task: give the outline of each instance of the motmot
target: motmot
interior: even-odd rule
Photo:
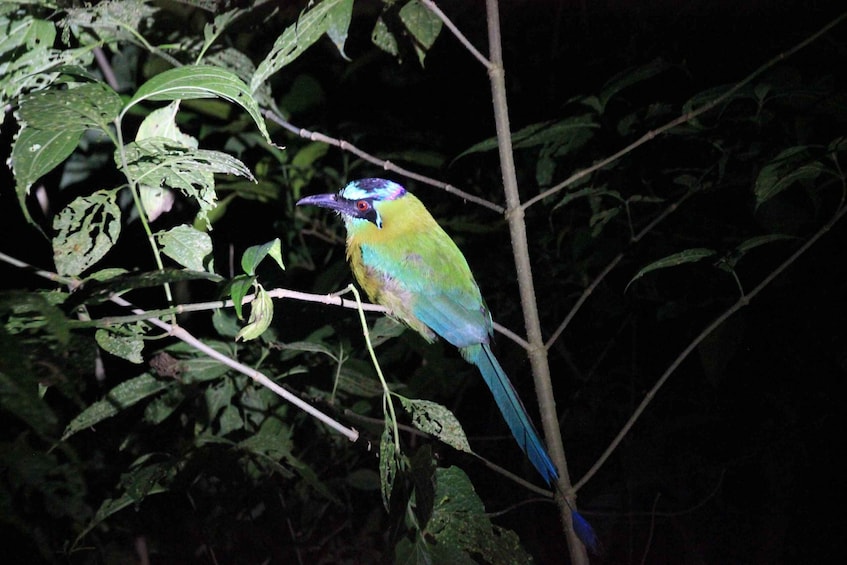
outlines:
[[[457,348],[465,360],[477,366],[516,441],[548,485],[555,486],[559,475],[513,386],[491,350],[493,321],[464,255],[418,199],[397,182],[379,178],[367,178],[350,182],[336,194],[318,194],[300,199],[296,205],[312,205],[332,210],[341,215],[347,231],[346,254],[356,280],[374,302],[386,307],[390,314],[431,342],[440,337]],[[597,539],[591,527],[577,512],[572,511],[575,532],[589,548],[596,552]]]

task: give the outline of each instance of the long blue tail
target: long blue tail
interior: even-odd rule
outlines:
[[[535,467],[548,484],[555,487],[558,477],[558,473],[539,437],[523,405],[510,381],[491,351],[488,343],[463,348],[462,353],[467,360],[478,367],[515,439]],[[600,550],[599,540],[589,523],[576,511],[571,509],[574,531],[586,547],[593,553],[598,554]]]
[[[477,366],[494,397],[495,401],[518,444],[547,483],[552,486],[558,478],[558,473],[539,437],[523,405],[510,381],[491,351],[490,346],[486,343],[466,347],[462,351],[466,359]]]

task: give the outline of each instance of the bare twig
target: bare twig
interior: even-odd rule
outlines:
[[[170,324],[154,317],[145,319],[151,324],[160,328],[211,358],[249,377],[279,396],[340,433],[352,441],[357,441],[359,436],[358,431],[352,428],[348,428],[302,400],[277,384],[262,373],[222,354],[199,340],[182,327]],[[136,308],[129,302],[118,296],[113,296],[109,299],[114,303],[123,307],[130,308],[137,316],[146,314],[142,309]]]
[[[458,28],[440,9],[432,0],[420,0],[423,5],[441,20],[448,29],[465,48],[490,72],[493,66],[492,62],[488,59],[478,50],[474,46]]]
[[[390,171],[425,184],[436,187],[465,200],[479,205],[500,214],[504,212],[503,207],[478,196],[463,191],[452,185],[414,172],[399,166],[387,160],[380,159],[360,149],[354,145],[346,141],[334,138],[319,132],[315,132],[293,125],[277,113],[271,110],[264,110],[263,114],[268,119],[281,126],[287,130],[305,139],[322,142],[353,154],[364,160],[381,167],[386,171]]]

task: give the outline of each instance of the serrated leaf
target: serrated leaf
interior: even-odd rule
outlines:
[[[716,251],[711,249],[703,248],[692,248],[665,257],[651,263],[639,270],[633,278],[628,282],[627,289],[634,281],[648,273],[656,270],[674,267],[684,264],[696,262],[709,257],[716,255]]]
[[[184,224],[175,227],[165,232],[160,232],[155,235],[162,248],[163,253],[184,267],[196,271],[205,271],[204,259],[212,253],[213,249],[211,237],[207,233],[199,231],[190,226]]]
[[[257,290],[255,299],[250,304],[250,314],[247,325],[236,335],[236,341],[242,340],[247,341],[257,338],[262,335],[269,326],[273,318],[273,300],[261,285],[257,284]]]
[[[29,127],[50,131],[83,131],[87,129],[99,129],[106,131],[118,115],[122,106],[122,101],[115,91],[103,83],[97,82],[82,84],[73,88],[61,89],[55,88],[33,93],[23,98],[21,102],[20,113],[23,120]]]
[[[87,429],[105,420],[114,416],[123,410],[165,389],[169,383],[158,379],[150,374],[146,373],[119,384],[110,390],[103,399],[92,404],[75,417],[66,427],[62,437],[63,441],[81,430]]]
[[[53,241],[54,260],[58,272],[63,275],[78,275],[100,260],[116,243],[121,231],[120,209],[116,203],[116,191],[98,191],[90,195],[77,198],[61,211],[54,221],[53,228],[58,232]]]
[[[274,259],[281,269],[285,269],[282,259],[281,252],[281,242],[279,238],[275,239],[264,244],[250,247],[243,253],[241,262],[242,268],[247,275],[255,275],[255,270],[264,258],[268,256]]]
[[[219,97],[239,105],[252,117],[262,135],[269,144],[273,145],[259,107],[247,86],[236,74],[223,68],[204,65],[195,65],[171,69],[151,78],[140,87],[124,108],[122,116],[133,106],[144,100],[175,100]]]
[[[255,92],[270,77],[299,56],[329,30],[332,25],[337,35],[339,28],[339,23],[350,17],[348,13],[352,8],[352,0],[324,0],[299,17],[297,22],[287,27],[277,39],[265,59],[258,65],[255,73],[250,83],[250,91]]]
[[[454,415],[445,407],[437,403],[425,400],[411,399],[400,397],[403,407],[411,414],[413,423],[416,428],[437,438],[446,444],[458,450],[473,454],[466,436],[460,424]]]

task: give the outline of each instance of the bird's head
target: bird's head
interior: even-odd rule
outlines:
[[[370,222],[378,228],[382,230],[383,220],[380,214],[380,203],[397,200],[407,194],[404,187],[392,181],[379,178],[367,178],[350,182],[336,194],[319,194],[302,198],[295,204],[300,205],[313,205],[333,210],[342,215],[347,223],[358,220]]]

